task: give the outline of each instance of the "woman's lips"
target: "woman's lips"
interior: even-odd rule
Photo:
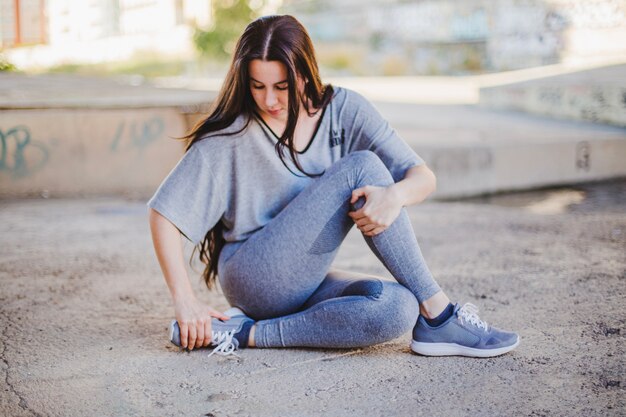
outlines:
[[[276,116],[280,114],[282,110],[280,109],[276,109],[278,110],[268,110],[268,113],[274,116]]]

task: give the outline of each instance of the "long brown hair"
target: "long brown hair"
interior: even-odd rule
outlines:
[[[195,126],[191,133],[185,137],[187,141],[186,152],[196,142],[212,137],[211,133],[217,132],[230,126],[240,114],[246,119],[243,127],[238,131],[226,133],[226,135],[238,134],[247,128],[253,116],[256,106],[250,90],[249,64],[252,60],[277,61],[285,65],[288,76],[288,114],[286,128],[276,144],[276,151],[284,164],[284,148],[288,149],[291,159],[299,170],[307,176],[315,176],[304,171],[297,157],[294,144],[294,134],[301,103],[305,106],[307,112],[311,117],[315,111],[325,107],[332,98],[333,90],[332,86],[322,84],[312,42],[305,28],[294,17],[287,15],[278,15],[261,17],[249,24],[237,42],[231,64],[220,91],[211,109],[208,117]],[[204,240],[195,247],[192,259],[197,249],[200,261],[206,265],[202,275],[209,290],[215,285],[219,255],[225,243],[223,236],[224,225],[220,221],[206,234]],[[303,97],[298,90],[297,81],[298,76],[305,81]]]

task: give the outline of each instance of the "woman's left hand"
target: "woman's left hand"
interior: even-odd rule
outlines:
[[[393,223],[400,213],[403,206],[397,193],[389,187],[366,186],[354,190],[352,193],[351,204],[353,204],[361,197],[365,197],[366,201],[362,208],[358,210],[349,212],[348,215],[353,219],[359,230],[366,236],[375,236],[388,228]]]

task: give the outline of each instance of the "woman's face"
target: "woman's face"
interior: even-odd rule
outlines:
[[[283,122],[287,122],[288,112],[288,89],[287,70],[284,64],[278,61],[264,61],[256,58],[249,63],[250,85],[250,90],[258,111],[265,118],[269,118]],[[304,89],[304,84],[298,76],[298,88],[302,94]]]

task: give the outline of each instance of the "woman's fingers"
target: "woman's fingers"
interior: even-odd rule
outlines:
[[[347,213],[352,219],[358,227],[367,224],[374,224],[378,226],[385,226],[385,218],[384,213],[375,214],[367,212],[365,206],[357,211],[349,212]]]
[[[204,328],[205,320],[201,320],[196,323],[197,330],[197,337],[195,345],[196,349],[197,348],[201,347],[203,345],[205,337],[205,330]]]
[[[179,321],[180,333],[180,337],[181,345],[183,348],[187,348],[188,342],[187,344],[188,338],[188,326],[186,323],[182,323],[182,325]]]
[[[368,232],[364,233],[364,235],[371,237],[376,235],[386,230],[386,227],[378,227]]]
[[[210,319],[205,321],[204,326],[204,333],[205,337],[204,339],[203,346],[205,347],[210,345],[212,340],[211,329],[211,321]]]
[[[361,226],[358,226],[358,228],[364,235],[368,236],[372,236],[380,233],[388,228],[388,226],[371,223],[367,223]]]
[[[372,219],[366,218],[368,219],[362,219],[354,223],[360,228],[370,225],[376,227],[389,227],[381,221],[376,221]]]
[[[209,309],[209,316],[219,318],[217,319],[224,320],[229,320],[230,318],[230,317],[218,311],[211,309]]]
[[[389,227],[389,223],[388,225],[385,219],[379,218],[375,218],[365,217],[358,220],[354,220],[354,222],[359,229],[363,230],[362,228],[366,226],[371,225],[375,227]]]
[[[364,233],[370,232],[379,226],[372,224],[367,224],[360,227],[359,228],[360,231]]]
[[[348,212],[348,216],[352,218],[355,222],[359,220],[367,218],[367,215],[363,213],[363,208],[362,208],[357,211]]]
[[[177,300],[176,305],[176,316],[180,329],[181,343],[181,347],[191,350],[205,346],[209,346],[212,342],[211,323],[212,318],[215,317],[224,320],[230,319],[230,317],[215,310],[202,302],[198,302],[194,297],[190,299],[185,299]]]
[[[353,204],[362,196],[367,196],[367,192],[368,186],[360,188],[359,188],[352,191],[351,200],[350,199],[351,204]]]
[[[181,343],[182,347],[191,350],[195,348],[206,347],[212,343],[211,326],[211,321],[212,317],[216,317],[220,319],[227,320],[231,318],[215,310],[209,310],[208,316],[202,319],[189,321],[181,326]]]
[[[189,326],[189,336],[188,343],[187,345],[189,350],[191,350],[195,347],[197,336],[196,324],[194,320]]]

